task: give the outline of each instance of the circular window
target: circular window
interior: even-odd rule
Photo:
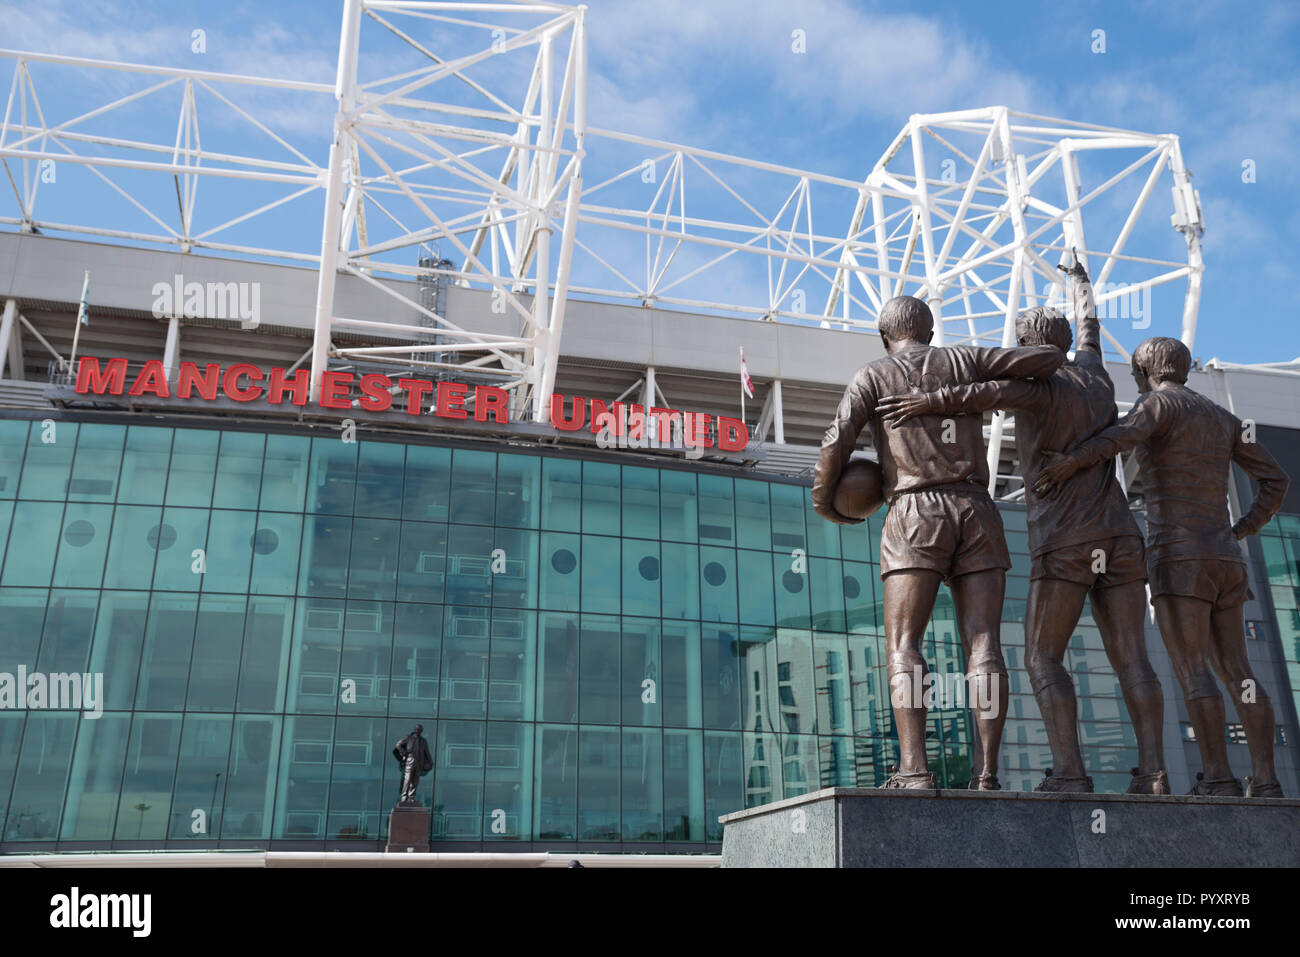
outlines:
[[[570,574],[575,568],[577,563],[576,558],[572,552],[566,549],[559,549],[553,555],[551,561],[552,567],[558,572],[562,574]]]
[[[168,524],[162,524],[152,528],[148,533],[147,538],[149,545],[157,550],[165,550],[173,546],[177,539],[176,529]]]
[[[855,577],[845,575],[843,581],[843,586],[844,594],[848,599],[857,599],[862,591],[859,583]]]
[[[719,562],[710,562],[703,568],[703,575],[707,583],[713,586],[720,586],[725,582],[727,577],[725,568]]]
[[[95,533],[95,528],[91,523],[85,520],[78,520],[69,524],[65,529],[63,537],[65,542],[72,547],[83,547],[93,540]]]
[[[658,579],[659,575],[659,563],[658,559],[652,556],[644,556],[639,563],[638,569],[641,576],[648,581],[654,581]]]
[[[782,578],[783,585],[788,592],[795,594],[800,593],[804,587],[804,576],[793,571],[786,571]]]
[[[278,535],[271,528],[259,528],[250,539],[251,546],[256,553],[265,555],[275,551],[278,546]]]

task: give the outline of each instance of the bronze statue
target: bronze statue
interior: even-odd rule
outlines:
[[[433,763],[427,741],[422,734],[422,725],[417,724],[411,733],[398,741],[392,752],[402,769],[403,775],[399,805],[420,805],[417,794],[420,775],[432,771]]]
[[[1099,461],[1068,480],[1053,499],[1025,489],[1032,568],[1026,615],[1026,664],[1055,762],[1035,791],[1093,791],[1093,780],[1086,774],[1078,738],[1073,681],[1061,662],[1089,594],[1107,657],[1116,672],[1136,734],[1139,756],[1128,793],[1169,794],[1169,782],[1162,764],[1163,693],[1145,650],[1146,571],[1144,542],[1111,461]],[[883,398],[876,409],[891,427],[927,413],[980,413],[997,408],[1015,412],[1018,457],[1025,475],[1034,475],[1045,460],[1044,451],[1080,443],[1116,422],[1115,391],[1101,355],[1099,326],[1089,277],[1077,257],[1066,273],[1071,281],[1078,335],[1075,355],[1047,380],[991,382],[952,386],[931,393]],[[1019,345],[1050,345],[1067,352],[1071,344],[1070,324],[1056,308],[1033,308],[1017,317],[1016,332]]]
[[[925,751],[926,707],[912,691],[927,667],[920,650],[941,580],[949,582],[970,678],[984,704],[975,712],[980,752],[970,783],[972,789],[999,790],[996,767],[1007,706],[1007,676],[1000,646],[1000,623],[1006,571],[1011,565],[1000,518],[989,494],[981,415],[925,416],[898,428],[884,429],[876,403],[885,396],[1002,378],[1047,378],[1063,363],[1063,352],[1053,346],[1007,349],[966,347],[932,348],[933,317],[926,303],[906,295],[889,300],[881,310],[878,327],[888,355],[861,368],[849,384],[821,446],[811,496],[817,513],[842,525],[861,521],[838,513],[833,504],[836,485],[864,426],[870,425],[889,504],[882,535],[880,563],[884,589],[884,618],[892,704],[900,741],[900,763],[885,788],[934,788],[936,779],[929,770]]]
[[[1252,759],[1252,776],[1247,778],[1248,797],[1282,797],[1273,762],[1275,722],[1270,699],[1254,677],[1247,659],[1242,608],[1248,594],[1248,578],[1239,540],[1258,531],[1281,506],[1290,479],[1240,419],[1185,386],[1192,362],[1187,346],[1177,340],[1157,336],[1143,342],[1131,357],[1132,370],[1142,395],[1124,419],[1063,455],[1049,453],[1032,486],[1038,494],[1052,494],[1077,472],[1135,448],[1144,479],[1148,516],[1148,557],[1152,598],[1160,630],[1181,685],[1204,765],[1191,794],[1241,796],[1242,788],[1229,767],[1225,737],[1225,708],[1214,673],[1232,690]],[[1245,515],[1232,525],[1227,504],[1231,462],[1239,464],[1259,485],[1257,497]]]

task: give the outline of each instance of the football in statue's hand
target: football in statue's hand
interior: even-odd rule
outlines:
[[[839,514],[852,519],[864,519],[876,512],[883,503],[883,475],[879,466],[868,460],[853,460],[845,467],[836,486],[833,498],[833,506]]]

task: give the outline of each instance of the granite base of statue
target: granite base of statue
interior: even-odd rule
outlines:
[[[1300,866],[1300,800],[1188,795],[1147,795],[922,789],[831,788],[721,816],[724,825],[722,867],[1037,867],[1294,868]]]
[[[389,836],[385,851],[390,852],[428,852],[430,848],[429,838],[431,809],[418,805],[400,804],[391,809],[389,821]]]

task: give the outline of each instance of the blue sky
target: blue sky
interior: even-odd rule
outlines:
[[[1292,3],[937,3],[909,4],[814,0],[793,4],[773,0],[589,0],[590,124],[860,180],[910,114],[1000,104],[1024,111],[1151,132],[1177,133],[1204,207],[1206,272],[1196,355],[1242,362],[1282,361],[1300,356],[1300,323],[1271,307],[1286,296],[1300,233],[1300,167],[1294,154],[1300,143],[1300,5]],[[38,5],[0,3],[6,47],[332,82],[337,48],[339,2],[212,3],[80,3],[46,0]],[[303,143],[322,151],[328,136],[328,109],[324,125],[308,113],[284,117]],[[48,102],[75,101],[80,92],[72,84],[47,92]],[[189,33],[197,27],[207,31],[207,53],[192,53]],[[807,32],[807,54],[792,55],[790,35],[797,28]],[[1093,53],[1093,30],[1105,30],[1106,51]],[[1255,183],[1242,182],[1242,163],[1254,160]],[[319,219],[307,219],[307,233],[317,233]],[[0,61],[5,84],[12,67]]]

